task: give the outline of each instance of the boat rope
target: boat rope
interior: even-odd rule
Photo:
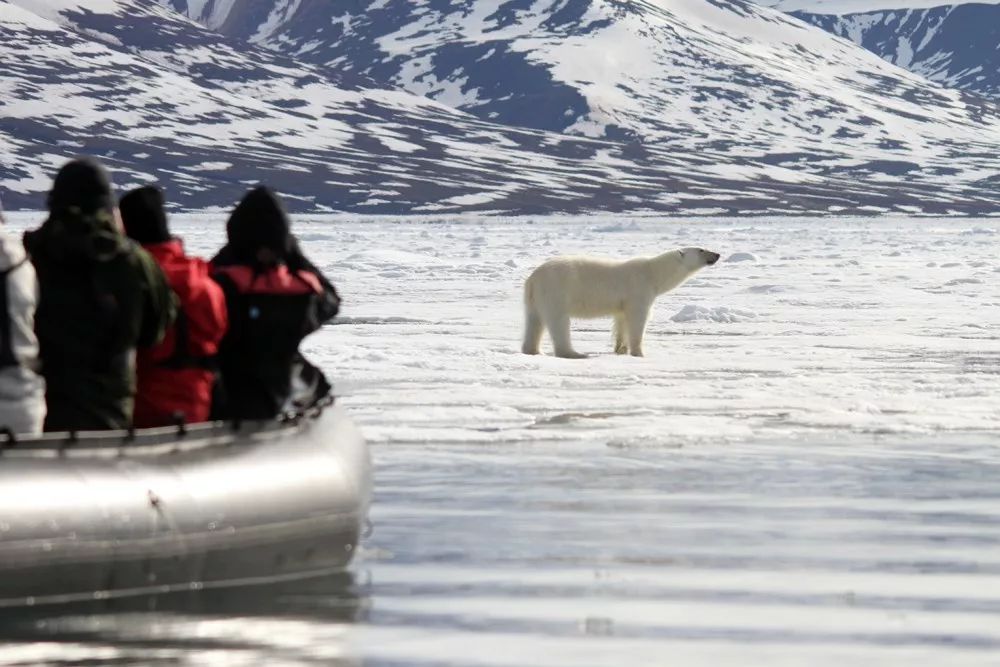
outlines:
[[[17,437],[11,428],[6,426],[0,429],[0,434],[3,434],[6,438],[3,444],[0,448],[0,452],[16,447],[18,443]]]
[[[183,438],[188,434],[185,416],[185,413],[181,411],[177,411],[172,414],[174,424],[177,428],[177,433],[179,438]]]

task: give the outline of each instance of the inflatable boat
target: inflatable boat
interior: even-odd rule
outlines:
[[[279,581],[321,575],[343,568],[351,560],[365,525],[372,484],[369,453],[362,436],[339,406],[329,405],[271,422],[213,423],[125,432],[48,434],[27,440],[0,434],[0,608],[50,604]]]

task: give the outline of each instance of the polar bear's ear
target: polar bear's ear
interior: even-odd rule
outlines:
[[[685,253],[683,249],[682,249],[680,251],[679,249],[679,254],[682,259],[685,255]]]

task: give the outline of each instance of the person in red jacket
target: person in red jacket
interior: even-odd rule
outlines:
[[[235,419],[271,419],[285,412],[295,412],[311,406],[328,396],[331,387],[320,370],[308,362],[298,351],[299,342],[337,315],[340,300],[334,286],[304,255],[291,231],[289,218],[276,194],[267,187],[259,186],[248,193],[234,210],[227,224],[228,243],[212,260],[213,276],[225,292],[231,326],[221,346],[219,357],[226,404],[220,415]]]
[[[185,255],[181,239],[172,237],[169,231],[162,192],[154,187],[148,186],[128,192],[120,201],[120,210],[126,234],[152,255],[162,269],[178,301],[178,314],[175,323],[158,346],[138,352],[137,360],[138,387],[134,412],[134,427],[141,428],[168,425],[180,422],[195,423],[208,420],[211,411],[219,345],[229,325],[224,292],[210,276],[209,265],[203,260]]]

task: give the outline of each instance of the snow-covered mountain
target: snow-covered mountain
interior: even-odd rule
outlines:
[[[740,0],[472,0],[415,2],[411,0],[358,0],[349,3],[324,0],[249,0],[242,2],[215,0],[159,0],[230,35],[321,66],[327,72],[356,72],[384,86],[402,88],[487,119],[506,124],[594,136],[668,140],[701,148],[706,136],[747,147],[772,143],[778,133],[791,145],[865,145],[876,150],[883,138],[878,130],[845,137],[837,135],[858,125],[859,115],[872,115],[876,126],[907,124],[909,113],[925,113],[930,105],[955,108],[941,92],[844,44],[804,30],[795,21]],[[916,105],[906,98],[927,96],[927,100]]]
[[[1000,147],[1000,115],[996,105],[931,83],[779,12],[736,0],[490,0],[359,0],[349,3],[320,0],[158,0],[164,7],[145,0],[0,0],[0,54],[6,69],[0,84],[0,186],[15,205],[38,205],[53,166],[70,154],[90,151],[105,157],[128,184],[156,178],[169,184],[172,198],[185,206],[228,205],[250,181],[266,180],[292,195],[298,207],[364,211],[455,211],[473,208],[521,212],[610,210],[799,212],[896,210],[994,212],[1000,199],[995,157]],[[201,27],[172,10],[204,22]]]
[[[830,32],[853,41],[891,62],[947,86],[975,92],[996,99],[1000,99],[1000,0],[982,0],[975,2],[947,2],[940,0],[888,0],[871,2],[852,0],[783,0],[778,7]]]
[[[754,208],[763,195],[754,189],[735,198],[705,196],[728,181],[718,176],[688,170],[709,160],[683,159],[667,154],[652,158],[640,147],[499,127],[406,92],[346,89],[322,73],[277,54],[225,39],[162,7],[140,0],[19,0],[0,3],[0,55],[6,71],[0,81],[0,189],[8,207],[41,207],[55,166],[76,153],[98,154],[115,170],[120,187],[155,180],[167,185],[172,200],[188,207],[230,205],[249,184],[266,180],[288,195],[296,208],[382,212],[487,209],[527,212],[652,208],[700,207],[725,200],[740,208]],[[830,195],[809,185],[797,189],[811,208]],[[771,201],[776,186],[762,186]]]

